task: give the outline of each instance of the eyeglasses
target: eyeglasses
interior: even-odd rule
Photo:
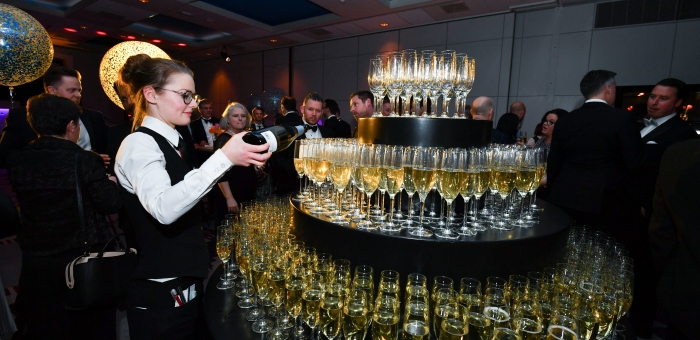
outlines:
[[[183,92],[181,91],[172,90],[159,87],[155,89],[160,89],[165,90],[179,94],[182,98],[185,104],[189,104],[194,100],[198,103],[199,103],[201,99],[200,95],[196,94],[191,91],[187,90]]]
[[[551,120],[547,120],[543,122],[543,126],[545,124],[547,124],[551,126],[555,125],[556,121]]]

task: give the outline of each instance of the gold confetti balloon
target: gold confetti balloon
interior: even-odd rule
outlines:
[[[104,91],[110,99],[118,106],[123,109],[123,107],[118,95],[114,89],[114,83],[119,79],[119,71],[126,62],[129,57],[139,54],[146,54],[153,58],[159,58],[170,59],[170,57],[160,48],[152,44],[139,41],[126,41],[116,45],[106,52],[100,64],[99,73],[100,81]]]
[[[0,3],[0,85],[12,87],[28,83],[42,76],[51,65],[54,53],[52,42],[46,30],[37,20],[27,13],[15,7]]]

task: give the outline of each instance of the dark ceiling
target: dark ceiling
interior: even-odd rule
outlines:
[[[8,4],[23,9],[40,21],[48,31],[55,45],[102,52],[122,41],[137,40],[152,42],[170,54],[186,61],[208,59],[218,55],[222,46],[226,46],[230,54],[240,54],[363,34],[372,33],[451,20],[543,6],[554,6],[587,0],[317,0],[26,0],[2,0]]]

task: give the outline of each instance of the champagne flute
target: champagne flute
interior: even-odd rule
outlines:
[[[415,147],[412,167],[412,176],[421,202],[420,219],[419,226],[408,233],[412,235],[420,237],[430,237],[433,233],[423,227],[423,222],[425,206],[425,200],[429,192],[435,184],[437,178],[438,148]]]
[[[222,225],[217,228],[217,233],[216,246],[217,254],[222,261],[225,269],[224,272],[228,272],[226,267],[228,263],[231,256],[232,233],[230,225]],[[224,290],[232,288],[234,285],[232,281],[224,277],[224,280],[220,282],[216,285],[217,288]]]
[[[294,197],[297,199],[303,199],[303,183],[302,183],[305,172],[304,171],[304,151],[303,149],[306,145],[306,139],[301,140],[295,140],[294,145],[294,166],[297,173],[299,177],[300,187],[299,193]]]
[[[418,58],[417,50],[412,49],[406,49],[402,51],[402,81],[401,79],[402,89],[401,95],[403,106],[403,114],[398,115],[409,115],[410,111],[408,108],[409,99],[415,92],[415,79],[417,78]]]
[[[404,315],[403,330],[403,340],[429,340],[430,336],[430,323],[429,292],[425,286],[425,276],[418,274],[411,274],[406,289],[406,299]],[[416,279],[423,281],[411,281],[412,276]]]
[[[379,294],[375,302],[375,307],[373,315],[372,334],[372,338],[378,340],[397,340],[398,336],[400,309],[399,299],[391,294]]]
[[[377,220],[377,226],[379,227],[383,226],[383,221],[385,220],[384,211],[384,199],[387,188],[386,168],[384,166],[384,162],[385,154],[387,147],[386,145],[380,145],[375,145],[374,154],[375,164],[379,169],[379,180],[377,188],[380,192],[379,196],[377,200],[379,207],[373,211],[374,218]]]
[[[287,309],[294,318],[297,324],[295,328],[295,337],[299,339],[307,338],[300,320],[302,316],[302,296],[304,288],[304,284],[307,274],[306,270],[298,264],[294,264],[291,269],[290,277],[286,281],[285,286],[287,294],[286,299],[286,305]]]
[[[487,288],[484,294],[483,313],[486,318],[490,319],[494,328],[507,328],[509,325],[511,317],[510,310],[510,305],[503,289],[499,288]]]
[[[276,316],[276,325],[274,330],[267,335],[267,339],[276,340],[283,340],[287,338],[287,334],[280,328],[280,320],[283,314],[280,309],[286,298],[286,286],[285,282],[288,276],[288,266],[285,264],[279,267],[279,262],[288,263],[285,259],[280,259],[276,265],[271,266],[268,279],[269,287],[269,295],[272,303],[275,307],[277,311]]]
[[[436,117],[435,110],[437,103],[437,93],[436,91],[438,87],[437,82],[437,65],[436,52],[433,50],[425,50],[421,52],[420,67],[420,86],[424,100],[430,98],[431,102],[431,117]],[[427,111],[427,100],[424,105]]]
[[[456,54],[455,71],[455,84],[454,91],[456,95],[456,110],[454,118],[466,118],[466,101],[465,94],[469,79],[468,78],[468,61],[467,54],[461,53]]]
[[[435,295],[435,306],[433,310],[433,331],[437,339],[441,339],[442,323],[444,319],[457,317],[459,312],[458,305],[456,298],[456,292],[450,288],[442,288],[437,291]]]
[[[324,277],[320,274],[311,274],[308,279],[308,281],[304,287],[304,290],[302,294],[302,312],[304,323],[314,332],[317,326],[319,326],[319,320],[320,306],[324,291]]]
[[[332,159],[330,175],[332,183],[338,193],[337,214],[331,218],[331,222],[343,224],[349,222],[343,217],[342,213],[340,196],[341,196],[350,179],[352,170],[351,161],[351,147],[342,143],[336,143],[333,148],[333,152],[331,154]]]
[[[404,148],[401,146],[390,146],[386,148],[384,160],[384,170],[386,174],[386,183],[387,191],[390,196],[390,216],[387,222],[382,225],[381,230],[391,232],[400,230],[401,226],[397,225],[393,222],[394,214],[394,201],[397,193],[399,193],[404,182],[404,171],[403,162]]]
[[[268,277],[268,273],[270,269],[270,265],[265,257],[256,258],[252,269],[253,275],[253,282],[258,297],[260,301],[261,306],[259,309],[260,315],[252,326],[252,330],[257,333],[264,333],[270,331],[272,328],[272,321],[267,319],[265,316],[265,311],[264,302],[268,296],[269,292]]]
[[[438,64],[438,75],[439,91],[443,98],[441,112],[439,118],[445,118],[449,116],[449,104],[452,98],[454,88],[456,80],[456,51],[450,50],[441,51]]]
[[[579,339],[578,334],[578,327],[577,323],[574,319],[564,316],[558,315],[553,316],[549,326],[547,330],[547,340],[575,340]]]
[[[459,152],[459,173],[461,177],[460,180],[460,194],[463,198],[464,202],[464,209],[462,225],[457,232],[461,235],[470,236],[475,236],[476,232],[468,226],[468,212],[470,211],[468,203],[474,203],[474,201],[470,198],[475,194],[478,180],[478,171],[475,160],[473,160],[477,155],[474,149],[466,150],[464,149]]]
[[[378,290],[378,295],[386,295],[391,296],[397,299],[397,301],[400,301],[400,275],[397,271],[391,270],[385,270],[380,273],[380,280]]]
[[[375,146],[371,144],[365,144],[361,146],[360,154],[360,160],[361,176],[366,196],[367,196],[367,209],[366,220],[358,224],[358,228],[372,230],[377,228],[370,219],[371,197],[377,189],[380,179],[380,169],[376,163],[375,154]]]
[[[347,295],[345,303],[343,306],[343,323],[342,325],[344,338],[348,340],[364,340],[368,325],[367,315],[369,308],[368,298],[364,290],[351,288]]]
[[[327,285],[323,295],[323,299],[321,300],[320,309],[319,321],[322,333],[329,339],[333,339],[339,335],[342,325],[341,321],[342,317],[343,300],[345,296],[345,291],[346,287],[342,284],[331,283]]]
[[[389,54],[386,66],[386,71],[385,75],[387,80],[387,87],[390,99],[392,99],[394,104],[391,115],[395,117],[398,113],[398,103],[399,97],[403,89],[402,78],[402,69],[403,57],[400,52],[396,52]]]
[[[383,63],[381,58],[370,59],[370,65],[368,77],[368,82],[369,88],[372,93],[374,98],[373,107],[375,108],[375,112],[372,116],[377,116],[381,115],[379,111],[379,98],[383,97],[385,90],[385,83],[387,80],[384,75],[385,71]]]
[[[523,219],[523,211],[525,198],[535,184],[536,176],[536,155],[535,150],[528,148],[524,148],[517,151],[518,154],[519,166],[516,177],[516,187],[517,191],[521,197],[520,210],[519,217],[515,224],[521,227],[531,227],[530,223]]]
[[[458,299],[459,303],[468,307],[469,311],[479,312],[482,310],[481,305],[482,299],[481,282],[475,278],[471,278],[465,277],[460,280],[460,287]]]
[[[439,228],[435,230],[435,235],[440,238],[455,239],[460,235],[451,230],[449,226],[449,220],[452,215],[452,203],[459,193],[462,186],[467,186],[462,180],[466,178],[460,174],[460,155],[461,149],[451,148],[441,152],[440,163],[438,173],[439,180],[437,181],[438,191],[447,203],[447,215],[444,228]]]
[[[469,333],[469,311],[467,307],[463,305],[455,303],[453,307],[457,310],[453,313],[448,313],[442,321],[440,327],[440,335],[439,340],[461,340]]]
[[[403,180],[403,187],[406,192],[409,199],[408,204],[408,216],[406,220],[402,226],[408,228],[414,228],[413,213],[413,197],[416,192],[415,183],[413,179],[412,167],[414,152],[414,147],[405,147],[403,155],[403,165],[402,163],[404,177]]]

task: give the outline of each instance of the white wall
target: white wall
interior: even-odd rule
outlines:
[[[583,4],[521,13],[511,13],[423,26],[311,44],[235,57],[230,64],[223,64],[220,59],[190,63],[197,74],[195,78],[198,92],[211,92],[216,107],[232,99],[245,102],[250,93],[262,92],[263,80],[265,88],[276,86],[289,92],[289,75],[292,79],[292,94],[300,102],[309,92],[317,91],[325,98],[335,99],[339,104],[343,118],[354,126],[355,122],[349,111],[349,93],[367,88],[368,62],[376,55],[407,48],[440,50],[451,49],[466,53],[476,59],[477,71],[476,81],[469,98],[485,95],[494,98],[497,116],[508,111],[509,105],[517,100],[525,103],[528,112],[522,129],[531,135],[544,112],[552,108],[575,109],[584,102],[577,86],[583,75],[590,69],[606,69],[616,72],[618,85],[650,85],[665,77],[676,77],[690,83],[700,83],[700,48],[694,33],[700,31],[700,19],[598,29],[594,29],[595,4]],[[289,68],[289,53],[291,53],[291,74]]]

